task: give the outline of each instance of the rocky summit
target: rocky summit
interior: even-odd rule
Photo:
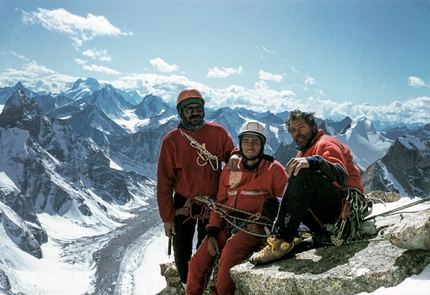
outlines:
[[[430,263],[430,239],[429,235],[430,221],[430,208],[413,214],[409,214],[405,217],[401,214],[375,218],[375,224],[379,235],[368,240],[339,246],[325,245],[307,250],[303,246],[294,257],[282,259],[266,265],[256,266],[246,261],[231,269],[231,275],[236,285],[235,295],[306,294],[316,294],[320,295],[329,294],[358,294],[362,292],[372,292],[381,287],[393,287],[399,284],[409,277],[421,273]],[[172,269],[174,265],[162,266],[162,275],[166,276],[168,287],[159,294],[175,294],[173,286],[178,281],[173,278],[178,275]]]
[[[430,251],[416,250],[416,251],[401,249],[384,240],[376,242],[349,244],[338,247],[334,246],[323,247],[299,253],[293,258],[282,260],[266,266],[255,266],[247,262],[234,267],[231,271],[232,277],[236,284],[236,295],[262,294],[316,294],[320,295],[327,294],[357,294],[361,292],[372,292],[381,287],[391,287],[397,285],[413,274],[419,274],[430,262]]]

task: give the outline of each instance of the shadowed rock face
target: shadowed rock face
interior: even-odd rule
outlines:
[[[430,172],[430,150],[428,144],[413,136],[406,136],[397,139],[384,156],[367,168],[363,175],[363,184],[365,191],[370,192],[375,190],[399,192],[399,186],[404,189],[405,193],[412,197],[425,197],[430,195],[430,183],[428,170]],[[387,171],[393,176],[389,178]],[[391,178],[395,178],[395,182],[392,181]]]
[[[0,127],[7,128],[12,128],[16,127],[22,129],[27,130],[33,138],[38,138],[41,127],[41,111],[39,107],[35,101],[25,95],[24,91],[18,90],[8,99],[0,116]]]

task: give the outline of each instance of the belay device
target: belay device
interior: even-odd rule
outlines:
[[[374,220],[364,220],[364,218],[372,213],[373,203],[364,196],[355,190],[348,190],[348,196],[343,200],[341,213],[335,224],[325,224],[325,228],[330,234],[331,242],[336,246],[342,245],[345,241],[348,243],[358,241],[363,238],[364,235],[372,235],[376,234],[376,228]]]

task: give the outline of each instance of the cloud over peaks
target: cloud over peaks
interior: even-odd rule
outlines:
[[[209,69],[208,73],[206,77],[209,78],[225,78],[231,75],[234,75],[243,74],[243,70],[242,66],[240,66],[236,69],[232,68],[225,68],[219,69],[216,67]]]
[[[158,57],[154,59],[151,59],[150,61],[151,65],[157,69],[158,71],[167,73],[179,70],[179,67],[176,65],[171,65],[166,62],[160,58]]]
[[[100,51],[96,49],[98,48],[92,48],[94,49],[89,49],[83,52],[82,54],[89,57],[93,59],[98,59],[101,61],[111,61],[112,59],[110,55],[108,55],[107,50],[102,50]]]
[[[86,70],[96,72],[100,72],[106,74],[110,74],[119,75],[122,73],[115,70],[104,66],[101,66],[93,64],[91,65],[83,65],[83,68]]]

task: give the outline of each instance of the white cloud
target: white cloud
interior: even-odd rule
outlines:
[[[260,70],[258,75],[259,79],[263,80],[264,81],[270,81],[281,82],[283,78],[282,75],[278,74],[274,74]]]
[[[74,77],[67,75],[60,74],[44,66],[39,65],[34,61],[33,61],[23,65],[22,69],[12,69],[10,68],[5,71],[0,73],[0,87],[12,86],[19,82],[23,83],[24,86],[34,91],[47,91],[55,94],[70,88],[77,79]]]
[[[290,65],[289,66],[290,68],[293,72],[299,73],[301,72],[297,70],[294,66]]]
[[[262,48],[265,52],[273,54],[276,54],[276,51],[268,49],[267,48],[263,46]]]
[[[318,89],[313,90],[319,95],[321,96],[325,96],[325,93],[322,91],[324,90]]]
[[[108,55],[107,50],[102,50],[100,51],[96,49],[98,48],[92,48],[94,49],[89,49],[83,52],[82,54],[89,57],[93,59],[98,59],[101,61],[110,61],[112,60],[111,56]]]
[[[44,66],[40,65],[39,65],[34,61],[32,61],[24,66],[24,70],[28,72],[29,72],[42,75],[49,74],[54,74],[55,72],[55,71]]]
[[[415,88],[419,88],[422,87],[427,86],[424,81],[420,78],[415,76],[410,76],[408,79],[408,85]]]
[[[86,61],[78,58],[76,58],[74,59],[76,63],[82,65],[88,63]]]
[[[175,71],[179,70],[179,67],[176,65],[171,65],[166,62],[160,58],[158,57],[154,59],[151,59],[150,61],[151,65],[161,72],[166,72],[166,73]]]
[[[208,74],[205,76],[208,78],[225,78],[231,75],[234,75],[243,74],[243,70],[242,66],[240,66],[236,69],[232,68],[225,68],[219,69],[216,67],[213,68],[208,70]]]
[[[430,111],[430,97],[416,97],[403,102],[396,101],[386,105],[374,106],[367,103],[364,103],[360,105],[355,105],[351,102],[345,102],[340,104],[329,100],[310,97],[303,105],[303,109],[310,111],[314,111],[317,116],[321,118],[330,118],[334,120],[341,120],[347,116],[348,116],[353,120],[357,120],[364,117],[374,121],[378,120],[382,122],[395,122],[414,123],[419,122],[424,123],[428,123],[428,114]]]
[[[17,53],[13,51],[10,51],[11,54],[17,57],[26,61],[30,61],[29,59],[24,56]]]
[[[93,65],[85,65],[82,67],[86,70],[90,71],[99,72],[103,73],[108,74],[120,75],[121,73],[115,70],[104,66],[100,66],[92,64]]]
[[[305,84],[316,84],[316,81],[311,77],[307,76],[307,79],[305,80]]]
[[[37,11],[28,12],[22,11],[23,15],[22,20],[24,24],[40,24],[45,28],[51,31],[55,31],[67,35],[79,46],[81,46],[83,41],[87,41],[99,36],[111,36],[118,37],[122,35],[126,36],[134,34],[131,32],[123,32],[118,28],[112,25],[106,17],[89,14],[85,17],[78,16],[71,13],[62,8],[58,9],[50,10],[39,8]]]

